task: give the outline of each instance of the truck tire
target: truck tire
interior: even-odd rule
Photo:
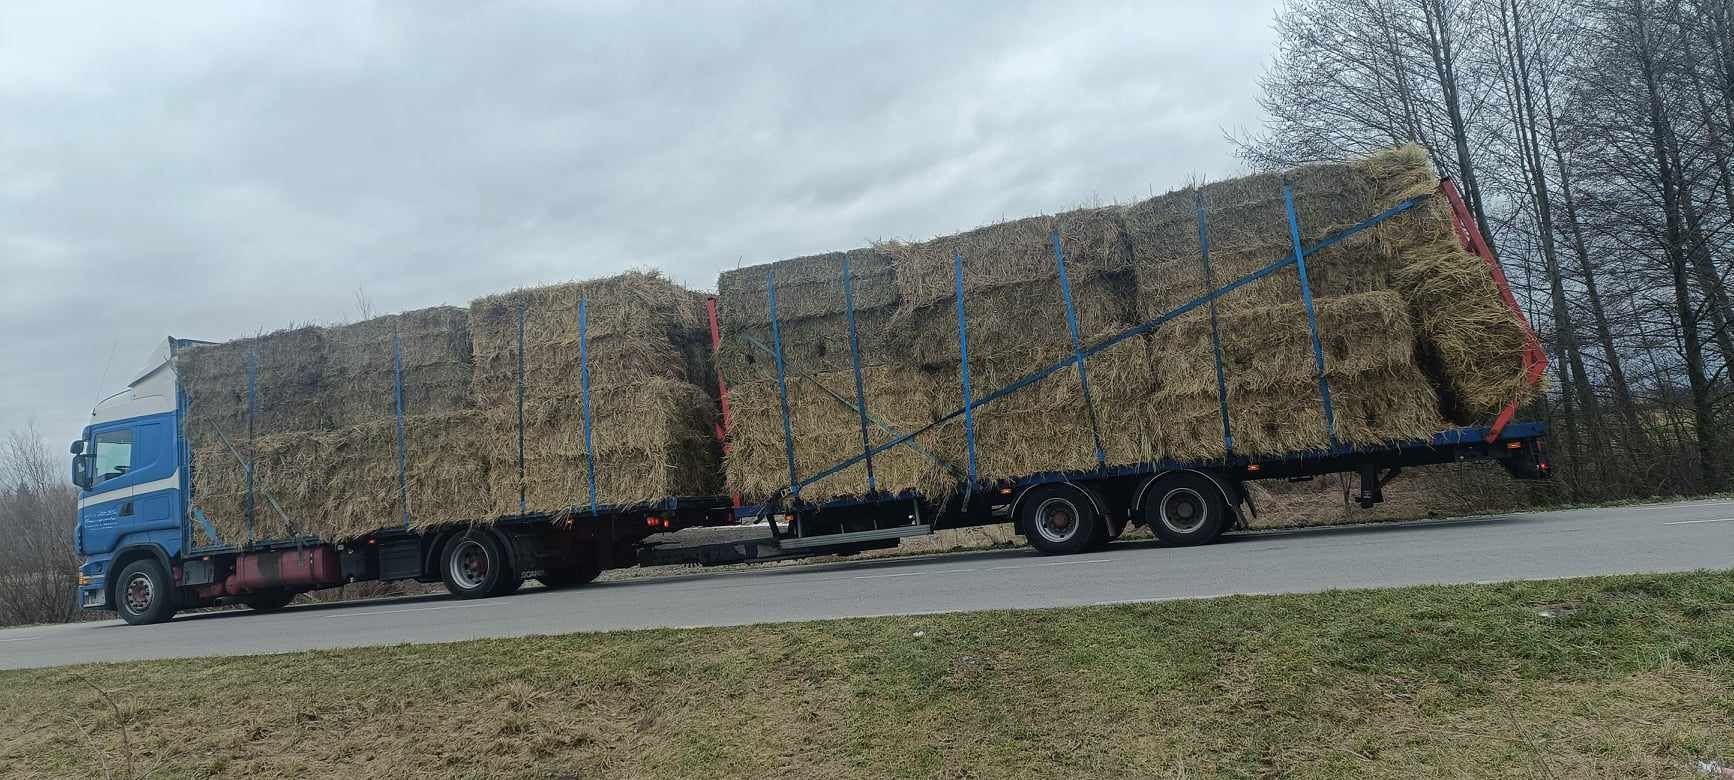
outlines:
[[[253,611],[264,612],[273,612],[281,609],[286,606],[292,601],[296,594],[289,591],[271,591],[249,594],[242,598],[241,602]]]
[[[580,586],[597,579],[603,568],[596,561],[588,561],[571,567],[545,570],[538,579],[547,589],[556,589]]]
[[[449,593],[459,598],[478,598],[499,595],[512,576],[505,552],[499,542],[491,533],[482,532],[456,534],[447,541],[440,558],[440,573]]]
[[[154,558],[145,558],[131,563],[122,569],[114,585],[115,607],[124,621],[133,625],[161,623],[172,619],[177,610],[175,591],[164,568]]]
[[[1140,511],[1144,520],[1160,540],[1172,545],[1187,546],[1206,544],[1216,540],[1230,525],[1229,508],[1220,488],[1214,481],[1200,474],[1189,472],[1173,472],[1159,477],[1146,489]]]
[[[1104,522],[1089,495],[1072,485],[1056,484],[1033,488],[1021,499],[1017,521],[1026,538],[1033,547],[1044,554],[1072,554],[1091,550],[1107,533]]]

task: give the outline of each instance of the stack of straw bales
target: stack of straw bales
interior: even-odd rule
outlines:
[[[907,358],[907,339],[891,326],[901,297],[889,256],[869,248],[792,259],[724,273],[717,284],[723,343],[718,355],[732,410],[727,469],[729,490],[758,498],[788,485],[789,477],[774,354],[769,303],[770,280],[774,275],[797,475],[802,479],[863,452],[843,278],[845,256],[849,263],[862,368],[862,391],[871,416],[867,438],[875,447],[931,422],[931,378]],[[929,450],[937,438],[930,434],[911,444],[890,449],[873,457],[874,484],[883,488],[941,490],[953,480]],[[806,494],[821,496],[858,495],[868,492],[867,463],[852,466],[808,488]]]
[[[1068,356],[1074,349],[1064,316],[1051,236],[1057,230],[1065,253],[1081,339],[1086,345],[1199,299],[1209,290],[1293,255],[1282,181],[1292,181],[1300,238],[1308,246],[1416,195],[1430,195],[1420,206],[1307,258],[1338,443],[1362,447],[1425,438],[1451,423],[1478,423],[1521,395],[1522,323],[1502,304],[1485,263],[1461,249],[1426,153],[1408,146],[1348,164],[1311,166],[1280,175],[1252,176],[1175,192],[1119,209],[1092,209],[1010,222],[920,243],[889,243],[857,252],[857,307],[862,311],[869,408],[899,432],[913,431],[962,405],[953,258],[962,255],[971,380],[977,398]],[[1088,359],[1092,408],[1085,404],[1078,371],[1070,367],[977,410],[977,472],[986,478],[1095,467],[1098,442],[1108,465],[1219,458],[1225,453],[1212,332],[1220,342],[1234,451],[1269,456],[1330,446],[1297,269],[1291,266],[1221,297],[1214,308],[1204,305]],[[813,372],[833,393],[810,392],[805,377],[789,384],[798,476],[806,476],[862,450],[854,411],[830,396],[853,398],[835,255],[821,255],[727,273],[718,284],[725,335],[724,365],[735,406],[728,470],[729,486],[747,496],[763,496],[788,483],[780,412],[768,360],[739,337],[751,334],[769,346],[765,272],[775,272],[790,375]],[[941,424],[919,440],[937,459],[911,459],[912,468],[880,472],[879,488],[943,493],[965,459],[962,419]],[[865,480],[854,476],[815,484],[803,496],[814,499],[865,493]],[[1208,281],[1201,257],[1197,205],[1207,213],[1212,271]]]
[[[716,490],[715,398],[703,388],[712,373],[704,343],[703,297],[653,274],[632,273],[612,278],[523,290],[476,300],[470,308],[436,307],[331,328],[301,328],[185,351],[177,363],[187,402],[186,431],[193,445],[194,499],[227,543],[246,541],[244,459],[255,461],[256,505],[252,539],[308,534],[338,541],[400,523],[406,503],[400,500],[393,343],[398,342],[403,377],[405,497],[411,528],[519,514],[521,488],[527,510],[557,512],[588,502],[576,303],[586,297],[598,496],[601,503],[634,503],[672,495],[704,495]],[[518,315],[524,313],[524,455],[520,470],[518,395]],[[249,354],[257,355],[254,437],[247,435],[246,369]]]
[[[896,258],[897,279],[903,298],[896,322],[911,338],[909,358],[932,375],[932,411],[941,415],[964,406],[956,301],[956,257],[961,256],[972,395],[978,398],[1074,353],[1053,243],[1056,230],[1062,247],[1081,343],[1088,344],[1134,325],[1132,299],[1135,282],[1119,216],[1113,209],[1085,209],[1052,216],[1017,220],[916,244],[892,243],[884,248]],[[1150,374],[1142,343],[1134,339],[1089,359],[1087,367],[1091,404],[1086,404],[1077,368],[1066,368],[1023,390],[977,408],[975,415],[977,474],[992,479],[1043,471],[1088,469],[1098,465],[1095,446],[1098,432],[1107,463],[1144,461],[1150,449],[1134,405],[1148,393]],[[940,427],[940,449],[954,464],[967,461],[965,421],[958,417]]]
[[[1421,205],[1306,259],[1339,444],[1371,446],[1426,437],[1452,422],[1468,424],[1486,418],[1521,394],[1523,326],[1503,304],[1484,261],[1461,249],[1433,168],[1422,150],[1411,145],[1347,164],[1309,166],[1289,172],[1302,244],[1309,245],[1419,195],[1429,196]],[[1235,452],[1247,455],[1270,455],[1323,448],[1330,444],[1296,269],[1291,267],[1219,298],[1216,309]],[[1194,205],[1202,198],[1208,227],[1213,281],[1218,287],[1293,253],[1280,175],[1261,175],[1183,190],[1135,204],[1125,214],[1137,274],[1140,316],[1155,317],[1204,294],[1207,290]],[[1147,427],[1164,456],[1184,460],[1220,457],[1226,452],[1211,352],[1210,311],[1202,306],[1157,330],[1150,340],[1156,391],[1145,406]]]
[[[715,397],[705,388],[713,383],[703,296],[651,272],[632,272],[614,277],[528,289],[477,299],[471,307],[475,368],[472,396],[489,418],[490,430],[479,442],[489,462],[495,515],[518,514],[522,502],[529,511],[558,511],[588,503],[588,461],[584,435],[578,311],[581,299],[587,301],[586,331],[591,394],[592,436],[599,504],[634,504],[668,496],[711,494],[716,491]],[[523,455],[521,477],[518,445],[519,316],[523,322]]]
[[[403,371],[406,491],[413,525],[486,516],[488,488],[486,464],[472,453],[469,442],[483,431],[481,416],[469,409],[470,339],[466,309],[435,307],[330,328],[300,328],[189,350],[178,356],[178,373],[188,402],[184,429],[192,446],[193,500],[214,524],[222,541],[234,543],[248,540],[244,459],[255,462],[255,510],[251,538],[266,539],[306,534],[339,540],[400,521],[393,339]],[[247,429],[246,367],[249,355],[256,355],[255,414],[251,439]]]

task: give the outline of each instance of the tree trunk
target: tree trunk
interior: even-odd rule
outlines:
[[[1700,491],[1719,487],[1720,469],[1714,423],[1714,412],[1699,331],[1699,318],[1690,292],[1687,248],[1684,244],[1684,228],[1676,184],[1678,180],[1668,149],[1668,121],[1661,98],[1644,0],[1632,0],[1639,62],[1646,92],[1649,132],[1657,173],[1663,190],[1662,205],[1664,213],[1664,247],[1670,267],[1674,303],[1682,331],[1683,349],[1692,397],[1694,434],[1699,462]]]
[[[1624,369],[1622,358],[1614,342],[1610,324],[1599,288],[1595,262],[1588,249],[1573,187],[1573,175],[1564,153],[1558,130],[1556,114],[1551,95],[1551,75],[1544,66],[1539,75],[1547,133],[1555,167],[1558,173],[1568,235],[1577,258],[1598,343],[1605,357],[1616,410],[1628,433],[1628,447],[1647,448],[1648,437],[1641,423]]]

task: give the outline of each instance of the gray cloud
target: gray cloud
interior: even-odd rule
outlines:
[[[721,269],[894,237],[919,238],[1088,202],[1140,199],[1197,175],[1222,176],[1238,170],[1220,131],[1258,123],[1253,83],[1270,46],[1268,1],[1215,3],[726,3],[361,3],[11,4],[0,15],[0,269],[0,430],[34,421],[50,439],[71,439],[97,396],[115,389],[164,335],[224,339],[296,323],[353,320],[358,288],[382,311],[459,302],[496,290],[656,265],[690,286],[711,287]]]

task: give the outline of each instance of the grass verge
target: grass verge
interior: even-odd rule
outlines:
[[[1075,776],[1692,776],[1696,760],[1734,761],[1734,571],[1469,586],[1431,587],[1084,608],[850,620],[716,629],[643,631],[0,672],[0,776],[547,776],[1036,777]]]

